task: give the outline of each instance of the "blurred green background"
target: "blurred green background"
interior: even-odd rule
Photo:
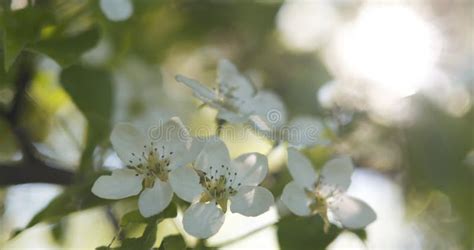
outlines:
[[[90,192],[90,185],[101,172],[121,166],[109,143],[109,132],[117,121],[145,122],[158,117],[179,115],[194,135],[212,135],[215,130],[215,111],[202,107],[187,89],[174,80],[174,74],[184,74],[215,87],[216,66],[219,59],[228,58],[260,88],[274,90],[285,102],[290,117],[305,115],[320,117],[333,127],[337,137],[331,145],[304,150],[318,168],[334,154],[350,154],[357,166],[349,193],[366,201],[378,213],[378,220],[363,230],[352,232],[334,227],[325,235],[319,217],[309,218],[286,217],[280,221],[276,208],[258,218],[228,217],[220,233],[205,242],[196,240],[185,234],[176,219],[165,219],[156,228],[149,227],[144,231],[158,240],[142,247],[182,248],[185,242],[188,247],[240,249],[472,249],[474,238],[474,112],[473,108],[474,74],[474,4],[470,1],[356,1],[346,0],[290,1],[134,0],[71,1],[49,0],[2,0],[0,11],[0,248],[93,248],[108,245],[116,234],[127,238],[142,236],[146,223],[142,221],[126,223],[118,234],[122,216],[135,209],[133,200],[114,202],[97,199]],[[285,149],[280,145],[269,156],[271,174],[264,183],[277,198],[290,177],[286,169]],[[246,133],[246,141],[225,139],[233,157],[245,152],[256,151],[266,154],[271,148],[271,143],[239,125],[228,125]],[[236,242],[225,243],[270,223],[274,224]]]

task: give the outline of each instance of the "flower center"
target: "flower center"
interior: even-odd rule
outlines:
[[[245,102],[245,101],[236,96],[234,93],[237,89],[236,87],[232,87],[228,89],[219,89],[218,93],[219,99],[217,100],[217,104],[231,112],[238,113],[240,112],[240,106],[242,106]]]
[[[141,175],[144,177],[143,184],[143,188],[152,188],[157,177],[162,181],[168,181],[168,174],[171,170],[169,168],[171,159],[170,159],[173,154],[170,150],[167,154],[164,146],[161,147],[161,150],[154,146],[153,142],[151,142],[150,145],[144,145],[143,150],[139,155],[131,153],[133,159],[129,160],[130,165],[127,166],[128,168],[136,171],[136,176]]]
[[[328,185],[320,180],[315,184],[315,188],[313,190],[305,189],[306,195],[313,201],[309,204],[309,208],[313,214],[319,214],[324,222],[324,230],[326,234],[329,230],[330,226],[328,216],[328,207],[338,201],[341,194],[341,192],[336,186]]]
[[[200,202],[209,202],[214,201],[218,205],[219,205],[224,213],[226,212],[227,208],[228,199],[232,196],[236,194],[242,183],[236,183],[237,173],[231,170],[223,165],[219,168],[214,169],[211,165],[208,171],[204,171],[196,170],[200,178],[200,183],[203,187],[204,191],[201,195]]]

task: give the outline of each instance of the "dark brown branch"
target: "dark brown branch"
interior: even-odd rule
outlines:
[[[73,182],[74,174],[71,172],[62,169],[54,168],[49,166],[35,165],[26,165],[21,162],[20,163],[8,164],[0,164],[0,187],[3,186],[28,183],[48,183],[64,185],[68,185]]]

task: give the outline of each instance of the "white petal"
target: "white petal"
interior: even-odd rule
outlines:
[[[200,179],[196,172],[190,168],[186,167],[180,167],[170,172],[169,177],[169,182],[172,187],[174,192],[182,199],[186,201],[191,202],[198,198],[202,191],[202,187],[199,183]]]
[[[246,216],[257,216],[267,211],[274,202],[273,196],[271,192],[265,188],[261,187],[243,186],[245,187],[240,188],[236,195],[235,195],[230,198],[231,202],[230,210],[234,213],[239,213]]]
[[[310,211],[309,206],[312,201],[308,197],[305,192],[304,188],[298,185],[293,181],[286,185],[284,189],[282,194],[281,199],[286,206],[290,209],[290,211],[299,216],[309,216],[311,213],[311,209]]]
[[[206,140],[205,146],[204,144],[202,151],[199,154],[196,159],[195,164],[195,168],[206,172],[211,172],[210,168],[212,167],[213,171],[220,170],[222,165],[229,168],[230,162],[230,158],[228,150],[224,142],[220,138],[216,137],[211,137]]]
[[[115,151],[116,151],[121,160],[126,164],[138,164],[138,160],[137,156],[141,156],[144,151],[144,146],[150,145],[149,140],[145,136],[142,131],[128,123],[118,123],[114,128],[111,134],[111,142]]]
[[[231,164],[237,173],[237,178],[236,182],[241,184],[243,186],[255,186],[261,183],[265,178],[268,172],[268,164],[267,157],[261,154],[257,153],[247,153],[240,156],[233,160]]]
[[[195,80],[186,77],[182,75],[177,75],[175,78],[177,81],[182,83],[191,88],[195,96],[203,101],[207,103],[211,103],[217,100],[218,98],[216,93],[199,82]]]
[[[321,176],[321,180],[326,184],[332,185],[336,186],[339,190],[344,191],[350,186],[351,180],[351,176],[353,172],[353,165],[350,157],[345,156],[343,157],[335,158],[330,160],[324,165],[320,174]]]
[[[170,164],[169,168],[172,169],[182,166],[192,161],[196,155],[193,157],[191,157],[191,150],[193,138],[190,136],[189,132],[178,117],[173,117],[163,124],[150,128],[149,133],[150,139],[154,141],[154,146],[159,154],[164,156],[170,158]]]
[[[198,203],[192,204],[185,212],[183,216],[183,225],[186,232],[198,238],[207,238],[217,233],[223,224],[225,219],[224,214],[215,204],[211,202],[206,204],[199,202]]]
[[[240,98],[245,99],[249,98],[256,94],[256,89],[249,79],[242,75],[235,66],[229,61],[225,59],[219,60],[218,69],[218,76],[217,80],[219,84],[219,90],[221,94],[225,95],[229,95]]]
[[[173,194],[172,189],[168,182],[163,182],[156,178],[153,188],[146,188],[140,195],[138,202],[139,210],[141,214],[145,217],[149,217],[157,214],[161,212],[168,206],[171,201]]]
[[[285,136],[290,145],[297,147],[310,147],[316,145],[326,145],[330,143],[330,140],[325,136],[326,128],[322,122],[322,121],[316,118],[308,116],[300,116],[293,119],[285,130]]]
[[[290,147],[288,150],[288,167],[291,175],[297,184],[301,186],[307,188],[312,189],[317,179],[317,175],[310,162],[304,155],[295,149]]]
[[[274,93],[269,91],[260,91],[254,98],[252,102],[247,103],[242,109],[249,110],[253,111],[254,115],[259,116],[261,120],[266,124],[266,126],[272,129],[277,129],[287,122],[287,117],[286,108],[280,97]]]
[[[338,220],[344,227],[352,229],[357,229],[362,228],[366,226],[376,220],[377,216],[373,210],[369,205],[362,201],[358,199],[352,197],[346,196],[342,196],[338,201],[330,205],[330,210],[333,214],[336,220]]]
[[[142,184],[143,176],[136,176],[135,171],[128,169],[120,169],[112,171],[112,175],[108,176],[109,175],[100,176],[95,182],[91,190],[96,196],[107,199],[120,199],[135,195],[137,195],[142,189]]]
[[[100,3],[100,7],[102,11],[107,18],[108,19],[112,21],[123,21],[128,19],[133,13],[133,5],[131,1],[129,0],[101,0]]]

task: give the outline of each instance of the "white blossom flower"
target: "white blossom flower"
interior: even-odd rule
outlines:
[[[319,214],[323,219],[325,223],[324,229],[327,233],[329,229],[329,221],[335,224],[351,229],[357,229],[362,228],[373,222],[376,218],[375,212],[365,202],[345,194],[345,192],[350,185],[353,168],[352,162],[349,157],[341,157],[330,160],[323,167],[319,176],[313,168],[309,160],[302,154],[294,148],[288,148],[288,168],[294,180],[285,186],[281,199],[286,206],[295,214],[301,216],[307,216],[315,214]]]
[[[252,100],[255,96],[257,92],[255,87],[249,79],[240,73],[236,67],[230,61],[223,59],[218,62],[218,72],[217,81],[219,85],[217,91],[212,90],[199,82],[181,75],[176,75],[176,80],[191,88],[195,96],[211,107],[218,110],[217,118],[233,123],[241,123],[247,121],[248,117],[252,112]]]
[[[105,175],[98,178],[95,182],[92,188],[92,192],[99,197],[107,199],[120,199],[140,194],[138,201],[139,210],[144,217],[148,217],[159,213],[165,209],[169,204],[173,195],[172,187],[169,182],[169,179],[179,168],[192,161],[197,154],[195,147],[192,144],[193,140],[179,118],[174,117],[162,125],[151,130],[146,133],[134,126],[126,123],[120,123],[115,126],[111,134],[111,142],[120,159],[126,164],[127,169],[121,169],[113,170],[111,175]]]
[[[264,179],[268,171],[268,164],[265,156],[257,153],[250,153],[244,154],[231,161],[226,145],[219,139],[212,137],[204,146],[197,158],[194,165],[195,169],[185,167],[177,170],[175,175],[170,176],[170,181],[174,188],[175,193],[181,198],[191,203],[190,207],[184,212],[183,225],[187,233],[199,238],[206,238],[216,234],[224,222],[224,216],[227,210],[229,201],[231,212],[249,216],[257,216],[267,211],[274,202],[274,198],[270,191],[265,188],[258,186]]]
[[[306,116],[302,116],[296,117],[288,123],[287,118],[286,108],[280,97],[271,91],[264,90],[258,91],[249,79],[240,73],[238,70],[230,61],[223,59],[218,63],[218,76],[217,80],[219,87],[217,91],[213,91],[197,81],[181,75],[176,75],[176,80],[184,84],[192,89],[195,96],[211,107],[218,110],[217,118],[232,123],[241,123],[248,122],[257,133],[275,141],[288,141],[292,146],[299,147],[307,147],[319,144],[326,145],[331,142],[325,136],[326,128],[320,120],[314,117]]]

